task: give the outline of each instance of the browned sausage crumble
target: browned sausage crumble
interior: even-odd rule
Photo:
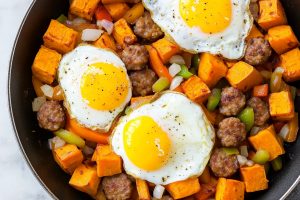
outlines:
[[[147,50],[144,45],[132,45],[127,47],[122,51],[121,56],[122,61],[125,63],[127,70],[143,70],[148,62],[149,55]]]
[[[253,108],[254,112],[255,121],[255,125],[260,126],[264,125],[270,117],[269,110],[267,103],[260,99],[261,98],[256,97],[252,97],[252,98],[248,100],[247,105]]]
[[[265,39],[261,37],[256,37],[258,38],[253,38],[248,41],[244,58],[247,63],[251,65],[258,65],[263,64],[268,61],[268,60],[272,53],[272,50],[270,45],[268,41]]]
[[[133,96],[144,96],[149,95],[153,93],[152,89],[152,85],[156,82],[158,78],[155,73],[150,69],[143,69],[145,70],[131,72],[129,76],[132,83],[133,91]]]
[[[246,99],[244,94],[239,90],[235,88],[231,87],[227,87],[222,89],[220,105],[220,113],[226,116],[231,116],[236,115],[242,110],[246,103]]]

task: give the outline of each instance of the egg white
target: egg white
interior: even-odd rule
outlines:
[[[245,40],[251,29],[253,24],[253,19],[249,8],[250,0],[231,0],[232,4],[232,20],[229,26],[224,31],[217,33],[209,34],[202,32],[198,27],[189,27],[181,17],[179,9],[179,0],[157,0],[153,1],[149,0],[143,0],[144,6],[150,11],[152,18],[156,24],[158,24],[165,33],[173,38],[174,41],[182,48],[187,51],[194,53],[208,52],[212,54],[219,54],[228,59],[239,59],[243,57],[246,45]]]
[[[143,179],[155,184],[165,185],[174,182],[187,179],[187,178],[201,175],[209,159],[214,143],[214,130],[201,108],[201,107],[191,101],[185,96],[179,93],[171,92],[166,92],[156,100],[154,102],[141,106],[128,115],[123,117],[115,129],[111,140],[113,151],[122,157],[124,164],[125,172],[137,178]],[[147,171],[139,168],[130,161],[125,152],[123,142],[123,129],[127,122],[139,116],[149,116],[167,133],[171,141],[171,153],[167,163],[160,169],[153,171]]]
[[[102,49],[98,48],[88,45],[83,45],[76,48],[71,52],[63,56],[58,69],[58,80],[61,87],[64,93],[65,98],[64,105],[68,110],[71,117],[76,119],[78,123],[88,128],[102,132],[108,132],[113,122],[120,112],[122,112],[127,104],[130,100],[132,95],[132,90],[130,81],[128,75],[127,78],[129,84],[129,88],[128,93],[124,102],[118,107],[113,110],[108,111],[104,111],[98,110],[91,108],[83,98],[81,94],[80,86],[82,77],[88,66],[95,63],[100,62],[108,63],[120,68],[126,72],[126,68],[125,65],[119,57],[112,52],[106,49]]]

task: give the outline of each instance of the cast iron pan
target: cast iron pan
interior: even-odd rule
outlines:
[[[68,9],[68,0],[39,0],[33,2],[25,17],[17,36],[11,58],[8,87],[9,91],[8,97],[11,117],[19,144],[27,161],[35,175],[40,181],[44,187],[54,198],[67,200],[84,199],[91,199],[86,195],[77,191],[68,185],[69,175],[65,174],[54,161],[51,152],[48,148],[47,140],[52,135],[42,130],[37,125],[36,115],[32,111],[31,103],[34,97],[34,92],[31,81],[31,66],[36,53],[42,43],[42,37],[47,28],[51,19],[56,18],[62,13],[66,13]],[[286,153],[283,159],[283,169],[279,172],[269,174],[269,189],[265,191],[247,195],[246,199],[255,199],[274,200],[286,197],[295,186],[300,174],[300,138],[295,143],[286,145]],[[281,0],[284,5],[290,24],[300,39],[300,0]],[[296,99],[296,103],[298,110],[300,107],[300,99]]]

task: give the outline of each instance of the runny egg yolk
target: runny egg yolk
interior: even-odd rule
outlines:
[[[130,121],[125,125],[123,135],[124,148],[127,156],[132,163],[143,170],[152,171],[156,170],[162,167],[167,161],[169,156],[171,145],[170,139],[167,134],[151,117],[145,116],[140,116]]]
[[[125,101],[128,94],[129,88],[129,82],[127,76],[126,71],[121,68],[108,63],[95,63],[88,66],[87,70],[86,70],[81,78],[81,83],[80,87],[81,91],[81,96],[91,108],[98,110],[113,110],[119,106]]]
[[[232,16],[232,5],[231,0],[180,0],[179,7],[181,16],[187,25],[191,27],[200,27],[201,31],[209,34],[216,33],[220,32],[224,30],[230,25]]]

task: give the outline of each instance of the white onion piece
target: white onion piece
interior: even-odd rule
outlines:
[[[280,74],[284,73],[284,69],[281,67],[277,67],[274,71],[274,72],[278,73],[282,73]]]
[[[103,31],[104,30],[94,29],[86,29],[84,30],[83,30],[81,38],[84,41],[95,41],[102,35]]]
[[[240,167],[241,166],[247,165],[246,164],[248,160],[245,156],[239,155],[237,155],[237,159],[239,163]]]
[[[78,18],[80,17],[73,19],[71,23],[73,24],[71,25],[79,25],[84,23],[88,23],[86,22],[88,21],[82,18]]]
[[[286,139],[289,132],[290,131],[289,126],[288,124],[285,124],[281,129],[279,133],[279,135],[284,141]]]
[[[179,64],[175,63],[174,63],[168,68],[170,69],[168,69],[171,76],[173,77],[177,75],[181,70],[181,66]]]
[[[183,81],[184,80],[183,77],[179,76],[175,76],[177,77],[174,77],[170,85],[170,90],[173,90],[179,86]]]
[[[92,155],[94,153],[94,149],[89,147],[85,145],[83,149],[84,156],[85,155]]]
[[[248,157],[248,150],[246,145],[244,145],[240,147],[240,151],[242,156],[247,157]]]
[[[38,112],[40,108],[46,101],[46,97],[44,96],[40,97],[38,97],[33,100],[32,104],[32,108],[33,112]]]
[[[182,56],[178,55],[175,55],[171,57],[169,61],[169,63],[173,64],[174,63],[181,65],[185,65],[185,61]]]
[[[156,185],[153,191],[153,197],[159,199],[161,199],[163,195],[165,188],[164,187],[160,185]]]
[[[48,140],[49,146],[49,147],[52,151],[52,148],[56,149],[62,147],[66,144],[66,142],[60,138],[56,136],[54,137],[53,138]]]
[[[106,30],[109,35],[112,34],[114,26],[115,25],[111,22],[107,20],[103,19],[104,20],[98,20],[97,22],[97,26],[101,27],[102,29],[102,27]]]
[[[53,87],[50,86],[46,84],[40,87],[45,96],[51,98],[53,97],[54,91]]]
[[[246,163],[246,165],[250,167],[254,165],[254,162],[252,160],[248,160]]]

